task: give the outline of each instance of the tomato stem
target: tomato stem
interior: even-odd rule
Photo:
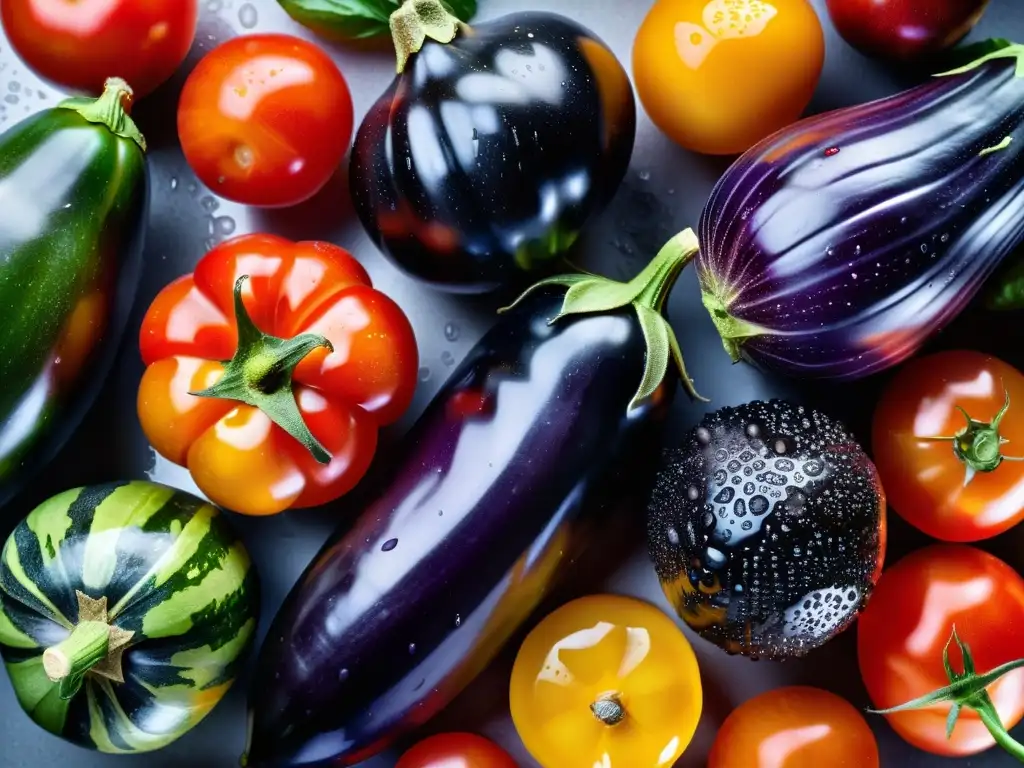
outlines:
[[[242,275],[236,282],[234,288],[234,303],[238,337],[238,344],[234,357],[226,363],[223,376],[212,386],[204,390],[190,393],[194,396],[236,400],[259,409],[277,425],[307,448],[316,460],[322,464],[330,463],[331,455],[310,431],[302,416],[295,398],[293,387],[294,367],[316,348],[324,348],[333,352],[332,342],[319,334],[305,334],[286,340],[267,335],[258,329],[249,315],[242,298],[242,286],[249,275]]]
[[[608,693],[603,695],[590,705],[590,708],[595,717],[607,726],[615,726],[624,720],[626,716],[626,711],[622,703],[618,693]]]
[[[978,472],[991,472],[998,468],[1004,461],[1023,461],[1024,457],[1004,456],[1001,452],[1001,446],[1009,442],[999,434],[999,427],[1010,406],[1010,397],[1008,391],[1004,389],[1005,400],[1003,405],[990,422],[984,422],[973,419],[963,407],[956,405],[968,424],[952,436],[926,437],[922,440],[952,442],[954,455],[966,467],[965,487],[970,483]]]
[[[952,703],[947,723],[947,738],[951,737],[961,710],[965,706],[975,710],[997,744],[1019,761],[1024,762],[1024,746],[1011,737],[1002,723],[998,713],[986,689],[1004,675],[1014,670],[1024,668],[1024,658],[1003,664],[983,674],[978,674],[975,669],[973,657],[968,645],[961,640],[954,626],[950,637],[943,650],[943,662],[950,685],[900,705],[882,710],[867,710],[875,714],[887,714],[918,709],[944,702]],[[955,641],[960,651],[963,671],[958,673],[953,669],[949,655],[950,644]]]
[[[76,111],[89,122],[103,124],[116,135],[132,140],[145,152],[147,147],[145,138],[129,114],[133,92],[127,82],[120,78],[113,77],[106,79],[103,94],[97,98],[76,97],[63,100],[56,107]]]
[[[458,17],[451,13],[442,0],[405,0],[401,6],[391,14],[389,22],[397,58],[397,73],[402,74],[410,57],[420,51],[428,38],[443,44],[450,43],[465,26]]]

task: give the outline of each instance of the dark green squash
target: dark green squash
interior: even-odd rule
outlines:
[[[111,753],[145,752],[166,746],[193,727],[213,708],[231,685],[258,622],[258,578],[245,548],[211,505],[187,493],[153,483],[136,481],[79,488],[61,493],[36,508],[10,535],[0,556],[0,651],[20,704],[39,726],[78,745]]]

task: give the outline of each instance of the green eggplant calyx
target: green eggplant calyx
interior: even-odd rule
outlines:
[[[63,641],[46,649],[42,656],[43,669],[50,680],[59,686],[58,694],[63,699],[70,699],[78,693],[85,675],[90,672],[118,682],[124,682],[121,664],[123,651],[135,633],[121,629],[108,623],[106,597],[96,600],[80,592],[76,592],[79,608],[79,621]]]
[[[730,311],[732,300],[726,288],[717,281],[701,275],[701,288],[702,302],[708,311],[721,338],[723,345],[731,360],[736,363],[742,359],[742,346],[748,339],[768,333],[769,329],[759,326],[736,317]]]
[[[601,696],[590,705],[590,709],[596,718],[605,725],[610,726],[615,726],[622,722],[626,716],[626,711],[622,703],[618,693],[609,693]]]
[[[629,406],[631,411],[656,392],[666,376],[670,358],[674,361],[684,387],[692,398],[707,402],[697,391],[686,369],[681,350],[673,330],[662,314],[664,304],[681,271],[695,256],[699,249],[696,235],[691,228],[674,237],[665,245],[643,271],[627,283],[589,274],[567,274],[544,279],[531,286],[511,305],[498,311],[505,312],[513,308],[534,291],[542,287],[555,285],[567,288],[561,310],[548,324],[553,324],[567,316],[607,312],[631,306],[636,313],[645,338],[647,350],[643,378]]]
[[[1024,762],[1024,746],[1009,735],[986,689],[1007,673],[1024,667],[1024,658],[1003,664],[981,675],[975,671],[974,660],[968,645],[961,640],[954,625],[951,636],[943,649],[943,662],[950,685],[898,706],[880,710],[867,709],[872,714],[888,714],[919,709],[946,702],[952,704],[946,723],[947,738],[951,737],[962,708],[965,706],[975,710],[997,744],[1018,760]],[[949,647],[954,640],[961,652],[963,672],[955,672],[949,658]]]
[[[927,437],[926,440],[952,442],[954,455],[966,467],[965,488],[978,472],[988,473],[994,471],[1005,461],[1024,461],[1024,457],[1003,456],[1001,449],[1008,441],[999,434],[999,427],[1010,406],[1009,392],[1004,389],[1005,400],[1003,405],[990,422],[984,422],[973,419],[961,406],[956,406],[966,420],[966,425],[952,436]]]
[[[332,353],[334,348],[330,341],[319,334],[303,334],[291,339],[282,339],[265,334],[257,328],[247,311],[242,296],[242,288],[249,275],[242,275],[236,282],[234,288],[234,305],[238,336],[238,344],[234,357],[226,363],[223,375],[213,386],[190,394],[195,396],[235,400],[259,409],[278,426],[308,449],[315,459],[323,465],[331,461],[331,455],[310,431],[300,412],[293,388],[293,375],[295,367],[315,349],[325,348]]]
[[[981,44],[996,50],[990,50],[977,58],[957,68],[936,74],[935,77],[943,77],[961,74],[971,71],[990,61],[1001,59],[1016,59],[1016,69],[1015,73],[1017,77],[1024,77],[1024,45],[1000,40],[996,40]]]
[[[120,78],[113,77],[106,80],[103,93],[97,98],[76,97],[63,100],[57,107],[76,111],[89,122],[104,124],[113,134],[134,141],[145,152],[147,147],[145,138],[129,114],[129,110],[133,92],[127,82]]]
[[[396,52],[397,62],[397,73],[402,74],[410,57],[420,51],[428,38],[443,44],[450,43],[465,25],[458,17],[451,13],[442,0],[405,0],[404,4],[391,14],[389,24]]]

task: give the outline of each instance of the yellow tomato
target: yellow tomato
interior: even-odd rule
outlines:
[[[809,103],[823,68],[824,38],[819,20],[808,0],[658,0],[649,12],[636,37],[633,53],[633,68],[638,94],[650,118],[660,129],[685,148],[708,154],[734,154],[742,152],[763,138],[797,120]]]
[[[529,635],[518,652],[511,676],[510,705],[514,724],[527,750],[545,768],[667,768],[673,765],[691,740],[701,713],[702,693],[697,660],[689,643],[672,619],[653,606],[637,599],[600,594],[571,601],[543,619]]]

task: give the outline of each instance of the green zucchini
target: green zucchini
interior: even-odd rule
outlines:
[[[78,745],[108,753],[146,752],[166,746],[192,728],[213,708],[232,684],[258,622],[259,582],[248,554],[215,507],[187,493],[153,483],[134,481],[78,488],[58,494],[35,509],[12,532],[0,555],[0,652],[22,709],[41,727]]]
[[[0,135],[0,306],[4,309],[0,331],[0,506],[6,502],[57,452],[78,425],[108,374],[129,316],[139,277],[148,203],[148,181],[143,138],[123,107],[132,92],[124,81],[112,77],[99,99],[74,98],[27,118]]]

